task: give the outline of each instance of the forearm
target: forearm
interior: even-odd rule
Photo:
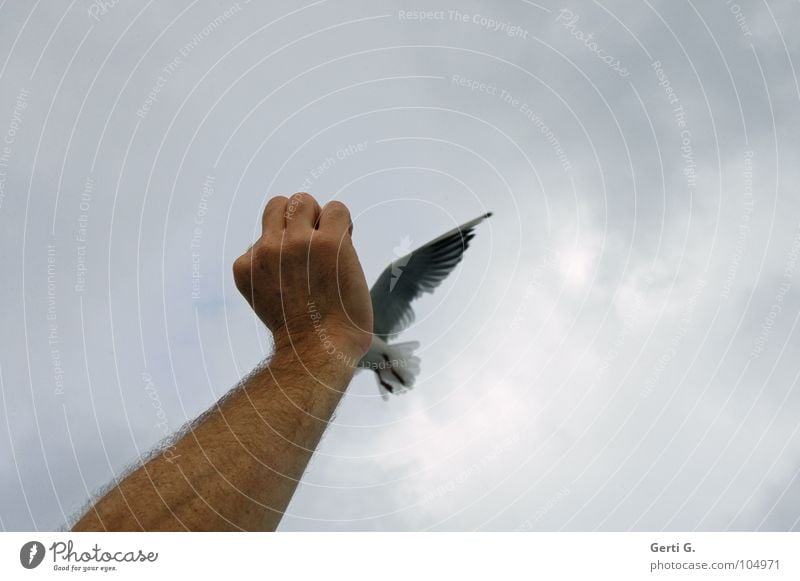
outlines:
[[[245,382],[211,410],[165,454],[160,454],[135,471],[104,497],[76,524],[74,530],[275,530],[309,460],[353,373],[353,369],[332,357],[313,349],[307,357],[287,348],[272,358],[268,366],[258,369]]]
[[[193,425],[179,441],[144,464],[97,502],[72,530],[275,530],[314,450],[355,370],[352,366],[369,350],[373,322],[370,294],[351,239],[352,223],[348,209],[339,202],[329,202],[323,211],[309,194],[297,193],[290,200],[279,195],[271,199],[263,213],[261,237],[233,263],[234,280],[239,290],[273,335],[278,346],[269,366],[258,370]]]

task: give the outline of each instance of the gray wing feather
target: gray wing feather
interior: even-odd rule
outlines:
[[[454,269],[462,259],[464,253],[475,234],[473,230],[477,224],[492,215],[491,212],[453,229],[411,253],[392,262],[382,273],[370,291],[373,308],[373,331],[375,335],[385,340],[403,331],[414,321],[414,312],[410,304],[424,292],[432,292]]]

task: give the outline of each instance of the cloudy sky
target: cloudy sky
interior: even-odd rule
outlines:
[[[270,338],[232,285],[231,262],[257,237],[261,210],[269,196],[303,190],[348,204],[355,219],[354,238],[370,284],[408,239],[412,248],[485,211],[493,211],[458,269],[435,293],[416,302],[417,321],[400,339],[421,341],[422,374],[414,391],[384,403],[369,372],[355,377],[280,526],[288,530],[800,530],[800,364],[797,327],[800,314],[800,134],[797,3],[588,2],[470,1],[456,3],[320,0],[302,6],[289,2],[70,2],[6,0],[0,4],[0,343],[0,529],[53,530],[69,524],[97,491],[168,435],[207,408],[270,353]]]

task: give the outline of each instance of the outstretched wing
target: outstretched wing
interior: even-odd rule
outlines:
[[[475,235],[473,230],[476,225],[493,214],[489,212],[448,232],[409,254],[394,261],[386,268],[377,280],[370,291],[373,308],[373,333],[384,340],[401,332],[413,322],[415,316],[410,303],[425,292],[432,292],[453,270],[460,261],[470,241]]]

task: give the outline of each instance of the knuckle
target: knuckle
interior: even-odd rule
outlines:
[[[286,203],[285,208],[285,215],[288,220],[292,219],[298,210],[310,204],[316,204],[315,200],[308,194],[304,192],[298,192],[291,196]]]
[[[232,267],[235,283],[239,286],[246,284],[250,277],[251,261],[248,252],[238,257],[234,262]]]
[[[267,205],[276,205],[288,201],[287,197],[283,195],[277,195],[273,197],[268,201]]]
[[[324,211],[331,213],[344,215],[349,216],[350,213],[349,210],[345,204],[339,201],[331,201],[326,204]]]
[[[308,193],[304,192],[299,192],[292,194],[288,201],[289,204],[294,204],[299,205],[303,204],[308,203],[313,199]]]
[[[264,211],[264,215],[275,210],[277,208],[285,206],[286,203],[288,203],[288,199],[283,195],[279,195],[271,198],[267,203]]]

